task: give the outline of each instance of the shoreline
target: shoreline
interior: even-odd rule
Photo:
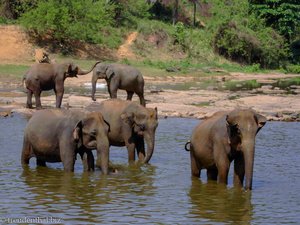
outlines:
[[[158,113],[160,118],[173,117],[204,119],[210,116],[217,111],[229,111],[238,108],[250,108],[267,117],[268,121],[300,121],[300,94],[286,94],[280,90],[267,88],[265,87],[262,93],[256,93],[252,90],[230,91],[220,91],[209,87],[205,90],[190,87],[185,90],[177,90],[171,89],[173,85],[179,84],[184,86],[187,82],[192,83],[201,83],[201,78],[185,76],[169,76],[156,78],[144,76],[145,80],[145,95],[147,107],[158,107]],[[10,112],[14,112],[24,114],[32,114],[35,110],[25,108],[26,97],[26,93],[22,92],[19,84],[14,81],[8,84],[7,82],[0,84],[4,89],[0,94],[0,117],[10,116]],[[65,84],[66,89],[70,92],[64,95],[62,108],[84,108],[93,103],[90,96],[90,90],[87,84],[91,81],[91,74],[89,74],[78,78],[66,79]],[[233,73],[235,74],[224,75],[215,79],[238,80],[246,80],[255,79],[260,80],[265,83],[271,83],[275,79],[291,77],[299,77],[299,75],[271,74],[251,74]],[[45,108],[55,108],[55,94],[51,91],[41,97],[42,105]],[[102,90],[97,90],[96,97],[98,103],[110,97],[105,89],[105,80],[98,80],[98,84],[102,87]],[[122,90],[118,90],[118,98],[122,99],[126,99],[126,92]],[[138,97],[134,94],[133,101],[138,101]],[[170,88],[162,88],[165,84]]]

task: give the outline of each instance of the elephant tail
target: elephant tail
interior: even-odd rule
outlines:
[[[187,143],[186,141],[185,147],[185,150],[188,151],[190,151],[191,143],[190,139]]]
[[[25,93],[27,93],[27,89],[25,81],[26,79],[26,74],[25,74],[22,79],[22,85]]]

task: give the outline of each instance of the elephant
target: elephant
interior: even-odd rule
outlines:
[[[155,142],[155,134],[158,123],[157,109],[147,108],[135,102],[117,99],[110,99],[102,101],[101,103],[94,103],[87,107],[87,110],[101,112],[104,118],[110,125],[110,132],[108,133],[108,137],[110,146],[126,146],[128,151],[128,160],[130,164],[135,161],[135,149],[136,149],[139,161],[143,163],[148,163],[153,155]],[[147,145],[147,151],[145,151],[144,139]],[[99,164],[97,156],[97,165]]]
[[[44,109],[36,112],[29,120],[24,132],[23,146],[21,158],[22,165],[28,165],[31,157],[37,157],[37,166],[46,166],[46,162],[62,162],[65,171],[70,172],[74,171],[74,166],[77,153],[78,153],[83,157],[86,152],[85,169],[90,170],[94,170],[94,158],[91,150],[95,148],[101,157],[101,161],[100,166],[103,174],[108,174],[109,152],[109,147],[108,134],[110,126],[103,118],[100,112],[90,112],[78,110],[77,111],[62,109]]]
[[[100,63],[93,69],[92,82],[92,100],[96,101],[95,95],[96,89],[96,84],[98,79],[105,79],[107,83],[110,98],[117,98],[117,90],[119,89],[126,90],[127,94],[127,100],[131,100],[135,92],[138,95],[140,100],[140,104],[144,106],[146,105],[144,97],[144,80],[142,75],[140,71],[133,67],[132,66],[114,63],[110,64],[106,63]]]
[[[23,78],[23,83],[24,81],[27,91],[27,99],[26,108],[32,108],[32,95],[34,94],[36,102],[36,109],[42,109],[41,105],[40,96],[42,91],[54,89],[56,96],[56,108],[60,108],[61,106],[63,96],[64,92],[64,82],[67,77],[77,77],[77,75],[85,75],[91,72],[94,68],[99,62],[96,62],[92,68],[88,71],[81,70],[80,68],[72,63],[65,63],[61,64],[55,63],[34,63],[31,67],[26,73]]]
[[[227,184],[230,163],[234,160],[234,185],[239,187],[243,186],[244,178],[245,176],[245,190],[252,190],[253,169],[255,148],[255,137],[258,132],[265,124],[268,119],[251,109],[235,109],[231,111],[221,111],[217,112],[210,117],[199,124],[196,127],[192,133],[190,141],[185,144],[185,150],[190,151],[191,169],[192,176],[200,177],[201,169],[207,169],[207,180],[216,180],[220,183]]]

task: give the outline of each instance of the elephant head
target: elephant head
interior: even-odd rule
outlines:
[[[77,75],[85,75],[89,73],[94,69],[96,65],[100,63],[98,60],[92,67],[91,69],[86,71],[87,70],[83,70],[81,69],[76,65],[75,65],[72,63],[67,64],[67,68],[65,72],[67,78],[68,77],[77,77]]]
[[[146,108],[142,106],[137,104],[136,108],[132,108],[128,111],[122,114],[121,117],[123,121],[128,123],[131,125],[133,133],[139,136],[144,138],[147,145],[147,149],[145,158],[143,159],[143,163],[148,163],[150,160],[152,156],[154,149],[155,139],[155,135],[156,129],[158,125],[158,121],[157,108],[153,109],[149,108]]]
[[[110,129],[110,125],[103,118],[101,113],[97,112],[90,112],[92,113],[87,113],[85,117],[77,123],[74,129],[73,133],[73,137],[75,141],[80,146],[84,146],[87,150],[97,149],[97,151],[101,156],[101,167],[103,174],[108,174],[109,151],[109,143],[107,135]]]
[[[96,68],[95,72],[95,76],[97,76],[97,78],[102,79],[110,79],[111,77],[114,73],[114,71],[112,67],[111,69],[111,65],[106,63],[100,63]]]
[[[229,139],[228,141],[231,147],[237,151],[237,156],[235,159],[234,168],[236,176],[234,182],[242,186],[245,175],[246,178],[245,183],[245,189],[252,189],[253,166],[254,164],[255,142],[255,137],[258,132],[265,124],[267,120],[264,116],[260,115],[255,112],[251,110],[235,110],[226,115],[227,129]]]

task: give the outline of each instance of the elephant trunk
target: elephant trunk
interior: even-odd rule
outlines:
[[[254,139],[252,140],[243,142],[243,146],[245,146],[245,148],[243,148],[244,159],[245,163],[245,190],[251,190],[252,188],[253,171],[254,163],[255,144],[255,140]]]
[[[153,154],[154,148],[155,138],[155,134],[153,133],[146,133],[144,136],[147,147],[146,155],[144,159],[143,163],[148,163],[150,160]]]
[[[99,141],[97,141],[97,159],[98,163],[100,161],[100,167],[103,174],[106,175],[108,174],[109,160],[109,144],[108,140],[103,141],[103,139]],[[100,157],[100,160],[99,159]]]
[[[100,61],[97,61],[94,65],[89,71],[83,70],[79,68],[78,67],[78,71],[77,75],[85,75],[89,73],[94,69],[96,65],[100,63]]]
[[[96,73],[94,70],[92,78],[92,83],[91,81],[92,85],[92,92],[91,96],[93,101],[96,101],[95,95],[96,89],[97,80],[98,78]]]

